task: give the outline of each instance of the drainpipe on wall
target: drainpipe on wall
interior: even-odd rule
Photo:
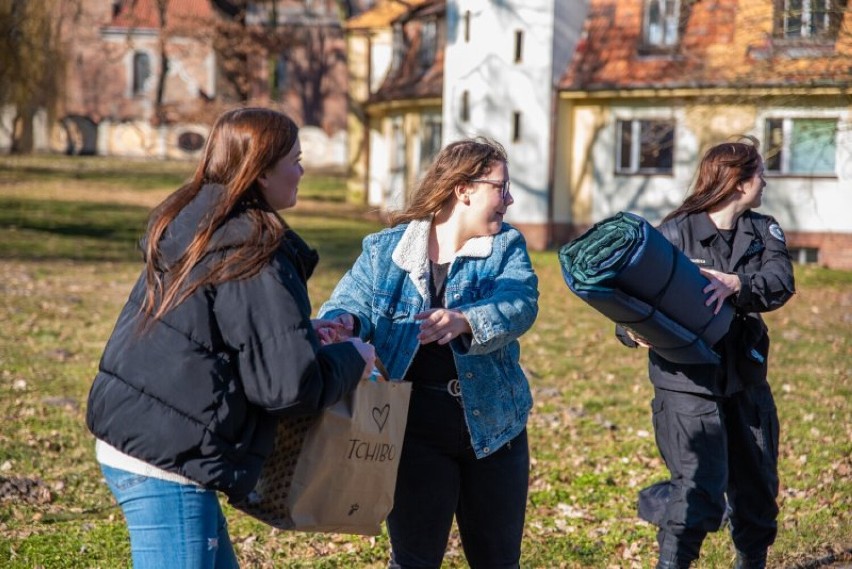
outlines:
[[[556,190],[554,186],[555,180],[555,167],[556,161],[555,156],[557,145],[556,143],[558,130],[558,91],[554,83],[551,94],[551,110],[550,133],[548,159],[548,168],[546,220],[546,227],[545,248],[550,248],[553,244],[555,231],[554,226],[554,193]]]
[[[371,167],[370,164],[370,120],[367,112],[366,105],[363,105],[362,134],[363,139],[364,167],[364,180],[363,201],[364,205],[369,205],[369,184]],[[371,32],[367,31],[367,70],[366,74],[367,100],[372,96],[372,47],[373,45]]]

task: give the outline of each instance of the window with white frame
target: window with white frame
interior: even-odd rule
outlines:
[[[646,47],[661,48],[667,49],[675,47],[679,40],[680,0],[645,0],[643,27],[643,39]]]
[[[391,152],[390,169],[392,174],[397,174],[405,171],[406,161],[406,143],[403,116],[394,116],[391,120]]]
[[[776,35],[788,39],[811,39],[830,38],[835,36],[843,17],[846,5],[846,0],[776,0]]]
[[[390,122],[390,157],[389,172],[390,176],[387,193],[385,197],[387,208],[396,209],[404,207],[404,194],[407,175],[407,144],[404,121],[402,115],[392,116]]]
[[[420,168],[422,172],[430,165],[440,149],[442,133],[442,118],[440,113],[423,113],[421,117],[420,146]]]
[[[828,118],[768,118],[766,122],[766,131],[765,135],[766,149],[764,153],[766,173],[785,175],[824,176],[836,176],[837,131],[838,125],[837,119]]]
[[[675,122],[670,120],[619,120],[616,125],[617,131],[616,160],[616,172],[624,174],[672,174]]]

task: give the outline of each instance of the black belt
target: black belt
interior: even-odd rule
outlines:
[[[445,392],[452,396],[457,398],[461,396],[461,392],[459,380],[454,378],[445,383],[414,382],[413,387],[416,389],[422,388],[437,391]]]

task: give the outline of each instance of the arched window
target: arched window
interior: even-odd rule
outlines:
[[[132,79],[132,94],[137,97],[145,92],[147,82],[151,74],[150,56],[146,53],[142,52],[135,52],[133,56]]]
[[[270,98],[274,100],[280,100],[287,88],[288,76],[288,63],[285,55],[281,54],[273,57],[269,59],[269,90]]]

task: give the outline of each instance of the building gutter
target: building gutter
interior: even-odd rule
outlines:
[[[852,90],[852,86],[827,86],[823,87],[803,86],[792,87],[786,86],[782,87],[718,87],[696,88],[651,88],[629,89],[583,90],[559,90],[559,99],[564,100],[597,99],[627,99],[670,98],[718,96],[722,97],[763,96],[833,96],[848,95]]]
[[[406,99],[383,101],[365,104],[366,111],[369,116],[374,117],[381,116],[394,111],[412,111],[442,106],[442,96],[414,99]]]

